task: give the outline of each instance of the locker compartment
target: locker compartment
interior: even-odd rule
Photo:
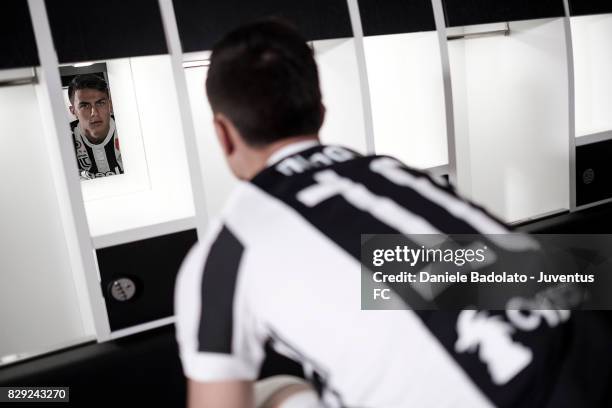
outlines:
[[[567,52],[563,18],[515,21],[447,29],[447,34],[453,39],[448,42],[453,93],[457,157],[457,186],[460,193],[474,200],[507,222],[513,222],[569,209],[569,157],[570,121]]]
[[[194,229],[114,246],[97,250],[97,256],[103,293],[109,317],[111,330],[115,331],[140,324],[173,316],[173,294],[176,275],[185,256],[198,238]]]
[[[612,167],[610,159],[612,156],[612,140],[607,140],[576,147],[576,193],[578,206],[585,205],[612,198]]]

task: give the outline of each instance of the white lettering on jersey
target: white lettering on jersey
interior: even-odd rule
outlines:
[[[332,165],[334,162],[339,163],[349,160],[355,157],[355,154],[348,150],[337,146],[327,146],[322,151],[314,153],[309,157],[305,157],[300,155],[292,156],[283,160],[278,164],[275,167],[277,171],[286,176],[290,176],[294,174],[298,174],[310,169],[315,168]]]
[[[285,176],[289,176],[293,174],[300,173],[304,172],[308,167],[308,163],[304,163],[305,161],[300,155],[295,157],[291,157],[286,159],[282,161],[274,168]]]
[[[347,178],[342,177],[332,170],[323,170],[313,175],[317,183],[302,190],[297,194],[297,199],[308,207],[313,207],[334,196],[340,195],[352,205],[361,210],[369,213],[380,221],[410,236],[422,244],[429,246],[431,237],[424,236],[420,237],[412,234],[440,234],[437,229],[423,218],[412,213],[388,198],[376,195],[366,188],[363,184],[357,183]]]
[[[110,167],[107,159],[105,150],[104,145],[100,146],[94,146],[92,149],[98,170],[97,176],[99,175],[104,176],[110,171]]]
[[[491,234],[486,236],[497,245],[502,248],[509,251],[539,250],[538,242],[525,234],[512,234],[504,227],[479,210],[473,208],[467,202],[457,199],[447,192],[433,185],[433,183],[425,177],[417,177],[401,168],[402,164],[394,159],[383,157],[372,161],[369,166],[372,171],[381,175],[396,185],[409,187],[426,198],[447,210],[451,214],[467,222],[481,234]]]
[[[331,159],[336,162],[342,162],[347,161],[354,158],[356,156],[352,152],[346,149],[336,146],[328,146],[323,149],[322,153]]]
[[[566,309],[555,309],[557,306],[544,297],[539,298],[537,301],[516,297],[510,300],[507,305],[506,315],[509,321],[516,327],[524,331],[531,331],[537,329],[543,320],[547,323],[549,327],[555,327],[568,320],[571,315],[571,311]]]
[[[488,370],[493,382],[497,385],[504,385],[531,363],[532,359],[532,351],[519,343],[513,341],[511,335],[514,331],[514,327],[508,323],[504,322],[500,316],[490,316],[485,312],[478,312],[474,310],[462,310],[459,315],[457,323],[458,338],[455,344],[456,353],[475,352],[477,348],[480,361],[487,365]]]

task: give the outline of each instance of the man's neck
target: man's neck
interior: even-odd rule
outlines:
[[[97,137],[93,136],[89,133],[85,133],[85,136],[90,143],[96,145],[102,143],[106,137],[106,135],[103,137],[95,138]]]
[[[87,139],[91,144],[96,145],[100,144],[107,138],[111,128],[110,123],[109,126],[105,129],[106,130],[101,132],[99,136],[95,136],[90,133],[92,132],[89,132],[81,127],[81,131],[82,133]]]

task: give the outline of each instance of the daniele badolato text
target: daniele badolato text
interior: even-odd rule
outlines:
[[[373,273],[373,280],[377,283],[525,283],[532,279],[537,283],[594,283],[594,275],[584,275],[577,273],[568,275],[564,274],[560,275],[548,275],[543,272],[539,272],[539,276],[534,276],[521,273],[495,272],[486,272],[472,271],[468,273],[456,271],[456,272],[433,273],[422,271],[417,273],[407,272],[402,272],[394,274],[389,274],[378,271]]]
[[[495,262],[486,256],[487,246],[475,249],[451,249],[411,248],[404,246],[398,246],[394,249],[377,249],[373,251],[372,265],[379,268],[389,263],[400,263],[414,269],[417,264],[429,266],[438,263],[446,265],[452,265],[465,270],[439,273],[435,273],[424,271],[406,271],[391,273],[387,272],[375,271],[372,276],[374,282],[379,283],[524,283],[528,282],[545,283],[591,283],[595,282],[594,275],[577,273],[569,274],[548,274],[542,271],[536,271],[527,273],[500,271],[466,271],[465,267],[470,266],[481,270]]]

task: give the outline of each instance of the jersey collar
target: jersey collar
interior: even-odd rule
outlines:
[[[271,166],[276,163],[287,157],[320,144],[318,141],[310,140],[306,140],[292,143],[285,146],[276,151],[268,158],[267,162],[267,166]]]

